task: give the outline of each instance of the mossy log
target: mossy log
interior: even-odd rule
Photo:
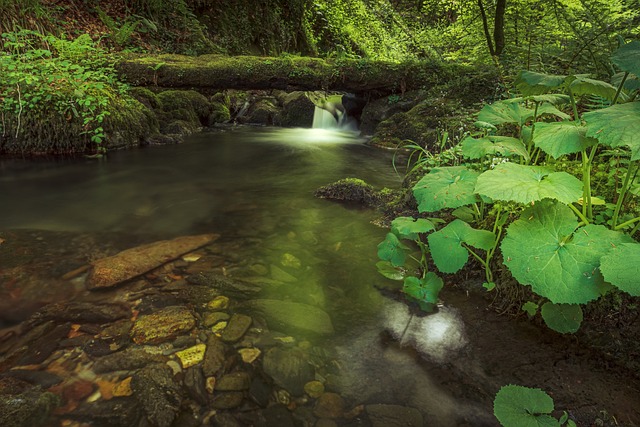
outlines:
[[[195,57],[176,55],[128,56],[116,66],[123,79],[135,86],[156,86],[166,88],[194,88],[198,90],[241,89],[321,90],[344,91],[360,94],[371,93],[382,95],[438,85],[462,75],[472,75],[476,73],[471,67],[433,62],[410,62],[400,63],[347,59],[331,61],[307,57],[269,57],[206,55]]]

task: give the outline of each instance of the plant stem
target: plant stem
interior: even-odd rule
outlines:
[[[632,219],[618,225],[613,229],[618,230],[619,230],[623,228],[636,222],[639,222],[639,224],[636,225],[632,231],[631,235],[633,235],[634,230],[637,230],[638,226],[640,226],[640,222],[640,217],[636,217]]]
[[[472,250],[468,245],[464,244],[464,246],[474,258],[480,262],[483,267],[485,271],[485,277],[488,283],[492,283],[493,281],[493,276],[491,271],[489,268],[488,263]]]
[[[612,101],[612,105],[615,105],[618,99],[624,84],[629,74],[629,72],[625,72],[625,73],[617,89],[617,91]]]
[[[568,92],[570,99],[571,104],[573,109],[574,115],[574,121],[577,122],[579,121],[579,116],[576,103],[575,98],[571,90],[569,88]]]
[[[611,225],[612,229],[617,229],[617,223],[622,206],[628,190],[630,186],[631,176],[634,176],[637,171],[637,162],[630,162],[623,184],[618,195],[618,199],[614,211]]]
[[[584,223],[580,225],[587,225],[591,222],[583,215],[583,213],[571,203],[569,204],[568,205],[582,221]]]
[[[582,169],[583,190],[582,211],[582,214],[590,220],[592,219],[591,192],[591,164],[592,156],[595,152],[595,147],[588,156],[586,150],[582,150],[583,171]]]

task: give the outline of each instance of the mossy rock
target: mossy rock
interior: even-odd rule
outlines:
[[[296,91],[285,95],[282,99],[282,114],[280,120],[279,125],[285,127],[299,127],[310,128],[313,123],[313,118],[315,109],[315,105],[308,97],[305,92],[300,91]]]
[[[389,119],[395,114],[409,111],[427,96],[427,92],[423,90],[415,90],[401,95],[399,94],[391,95],[376,99],[369,102],[365,105],[361,115],[361,121],[360,130],[365,135],[373,135],[378,125],[382,122]]]
[[[379,191],[361,179],[353,178],[346,178],[319,188],[315,192],[315,197],[357,204],[369,207],[379,207],[391,200],[393,196],[391,192],[385,189]]]
[[[110,114],[105,121],[104,125],[106,138],[103,145],[107,149],[114,149],[135,147],[146,144],[149,137],[159,132],[159,123],[155,113],[138,100],[127,96],[123,96],[113,100],[109,109]]]
[[[243,117],[239,118],[238,122],[263,125],[273,125],[279,123],[281,114],[281,109],[276,104],[276,100],[274,99],[264,98],[259,100],[249,108],[248,113]]]
[[[163,134],[183,136],[187,136],[192,134],[199,129],[191,122],[183,120],[174,120],[167,125],[163,130]]]
[[[226,123],[230,121],[231,117],[228,105],[228,102],[227,104],[219,102],[211,102],[211,112],[208,117],[207,122],[207,126],[212,126],[219,123]]]
[[[211,112],[211,104],[204,95],[192,90],[185,91],[177,90],[167,90],[159,93],[157,96],[162,105],[163,111],[172,112],[178,110],[191,110],[202,124],[206,123]]]
[[[162,109],[162,104],[160,100],[156,94],[147,88],[143,87],[134,87],[129,90],[130,95],[136,99],[148,108],[153,110],[158,109]]]

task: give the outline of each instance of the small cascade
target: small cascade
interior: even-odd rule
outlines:
[[[356,119],[349,118],[345,112],[338,108],[337,109],[335,104],[327,103],[324,105],[328,108],[315,107],[312,128],[315,129],[321,129],[339,131],[347,131],[358,132]]]

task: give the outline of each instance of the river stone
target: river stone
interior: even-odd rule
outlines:
[[[144,245],[123,251],[113,256],[101,259],[92,263],[92,268],[87,278],[86,287],[91,290],[114,286],[122,282],[145,273],[161,265],[180,257],[185,254],[208,244],[215,240],[219,236],[212,234],[185,236],[170,240],[160,241]]]
[[[237,407],[242,404],[243,396],[243,392],[233,391],[227,392],[222,392],[216,395],[213,400],[211,406],[215,409],[232,409]]]
[[[138,369],[150,364],[157,363],[165,363],[168,357],[158,354],[152,354],[139,347],[131,347],[120,352],[101,357],[95,361],[93,368],[93,372],[100,374],[117,371],[130,371]]]
[[[160,310],[151,314],[140,316],[136,321],[131,331],[131,338],[137,344],[157,344],[175,339],[179,335],[190,331],[196,326],[196,320],[193,314],[189,309],[179,306],[172,306]]]
[[[207,405],[209,401],[209,396],[206,388],[204,375],[201,366],[193,366],[185,371],[184,380],[185,387],[192,398],[202,405]]]
[[[54,320],[60,322],[87,323],[94,323],[99,324],[108,323],[131,317],[131,312],[130,308],[122,304],[108,303],[70,302],[59,302],[61,303],[50,304],[46,306],[32,316],[28,321],[29,325],[39,324],[48,320]]]
[[[276,404],[262,410],[261,413],[265,421],[263,425],[266,427],[295,427],[294,420],[290,410],[284,405],[282,404]]]
[[[37,387],[17,395],[8,395],[0,396],[0,425],[4,427],[19,427],[48,425],[47,421],[53,409],[60,404],[59,399],[55,394],[47,392],[43,393]]]
[[[207,286],[215,289],[222,294],[237,298],[243,298],[252,297],[258,294],[262,291],[262,287],[253,283],[241,280],[230,278],[214,272],[210,272],[206,273],[201,273],[189,276],[187,280],[192,284]]]
[[[344,410],[345,404],[343,399],[339,394],[329,392],[321,395],[318,399],[314,408],[314,415],[320,418],[328,418],[333,419],[342,417],[344,414]]]
[[[157,364],[147,366],[134,375],[131,385],[134,395],[142,407],[148,419],[152,425],[159,427],[167,427],[171,426],[176,417],[182,402],[182,396],[180,393],[180,387],[174,382],[171,369],[165,365]]]
[[[69,323],[56,326],[53,330],[47,333],[29,345],[29,350],[17,361],[16,365],[36,365],[45,361],[59,346],[59,342],[67,336],[71,326]]]
[[[225,342],[232,343],[237,341],[241,339],[252,324],[252,318],[246,315],[236,313],[232,315],[226,327],[222,332],[221,339]]]
[[[201,343],[183,350],[176,352],[175,356],[179,359],[182,366],[185,369],[189,368],[198,364],[204,359],[204,355],[206,350],[206,345]]]
[[[137,426],[141,415],[138,403],[135,398],[127,397],[115,397],[110,400],[106,400],[102,399],[95,402],[85,403],[81,404],[77,409],[72,412],[65,414],[65,418],[75,419],[85,423],[90,420],[89,425],[96,426],[125,427]]]
[[[55,374],[45,371],[39,371],[24,369],[12,369],[1,374],[0,377],[5,378],[13,378],[30,384],[31,385],[38,385],[45,389],[46,389],[62,382],[63,378]]]
[[[246,306],[262,312],[265,317],[270,328],[279,330],[295,332],[308,333],[319,335],[329,335],[334,333],[334,329],[329,315],[324,311],[317,307],[305,304],[288,301],[284,301],[269,299],[256,299],[245,303]]]
[[[238,371],[227,374],[221,377],[217,382],[215,388],[216,391],[241,391],[250,389],[251,379],[247,372]]]
[[[407,426],[416,427],[423,427],[423,417],[421,413],[418,409],[399,405],[379,404],[372,404],[370,405],[366,405],[365,410],[368,415],[373,427],[403,427]]]
[[[207,313],[204,317],[203,323],[205,327],[210,327],[217,323],[221,321],[225,321],[229,320],[230,317],[228,313],[222,312],[210,312],[212,313]]]
[[[271,388],[261,377],[257,376],[252,379],[250,387],[249,392],[250,397],[260,406],[265,407],[269,404],[271,393]]]
[[[222,368],[225,362],[225,345],[216,335],[210,335],[206,343],[207,347],[205,352],[203,364],[203,369],[204,375],[208,377],[213,376]]]
[[[303,394],[305,384],[314,379],[314,371],[312,367],[308,362],[307,358],[301,350],[297,348],[286,349],[284,348],[274,347],[267,351],[264,356],[263,365],[264,372],[271,377],[276,384],[285,389],[294,395],[299,396]]]

